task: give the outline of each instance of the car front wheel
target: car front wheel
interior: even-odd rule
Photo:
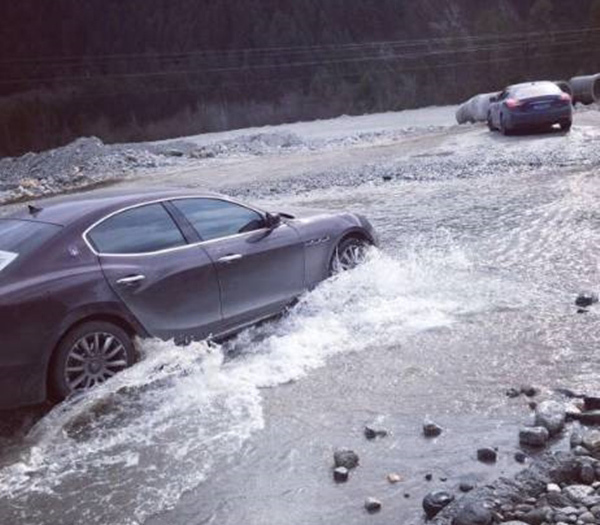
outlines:
[[[339,244],[336,249],[330,264],[330,273],[333,274],[354,269],[365,261],[367,253],[370,243],[363,239],[352,237],[342,240]]]
[[[125,330],[109,322],[97,321],[82,323],[70,331],[63,339],[58,346],[51,362],[50,377],[50,396],[56,400],[61,400],[76,392],[88,390],[106,381],[135,362],[135,349],[131,338]]]

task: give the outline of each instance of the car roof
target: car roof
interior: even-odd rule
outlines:
[[[116,190],[100,190],[76,195],[56,197],[45,199],[31,203],[24,203],[21,209],[5,218],[15,218],[40,221],[65,226],[83,221],[88,222],[100,219],[106,215],[124,208],[140,204],[172,198],[191,197],[223,197],[215,193],[185,190],[165,189],[135,190]],[[38,211],[31,211],[30,206],[35,207]]]
[[[554,82],[548,81],[531,81],[533,82],[528,82],[511,85],[506,88],[508,90],[513,90],[522,88],[526,87],[535,86],[554,85],[555,86],[559,89]]]

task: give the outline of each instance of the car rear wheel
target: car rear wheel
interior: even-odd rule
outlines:
[[[510,134],[510,132],[505,123],[503,115],[501,115],[500,118],[500,130],[502,134],[506,136]]]
[[[570,131],[570,130],[572,126],[572,122],[570,119],[569,121],[565,121],[560,123],[560,126],[561,130],[566,132]]]
[[[367,253],[370,243],[363,239],[352,237],[343,240],[340,242],[335,251],[330,264],[330,273],[333,274],[354,269],[365,261]]]
[[[135,360],[135,350],[130,336],[121,328],[111,323],[100,321],[94,321],[85,323],[71,330],[63,339],[56,350],[52,360],[50,372],[50,394],[56,400],[61,400],[76,392],[85,391],[105,382],[119,372],[132,365]]]

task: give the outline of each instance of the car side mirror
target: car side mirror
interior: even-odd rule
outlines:
[[[265,216],[265,224],[268,229],[274,229],[278,227],[281,223],[281,217],[279,214],[275,214],[269,213],[267,212]]]

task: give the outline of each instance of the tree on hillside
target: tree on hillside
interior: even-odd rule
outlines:
[[[529,15],[529,23],[530,27],[539,29],[544,28],[548,28],[552,26],[554,8],[552,0],[536,0],[536,1],[531,8]]]
[[[590,14],[589,19],[591,27],[600,28],[600,0],[594,0],[590,7]]]

